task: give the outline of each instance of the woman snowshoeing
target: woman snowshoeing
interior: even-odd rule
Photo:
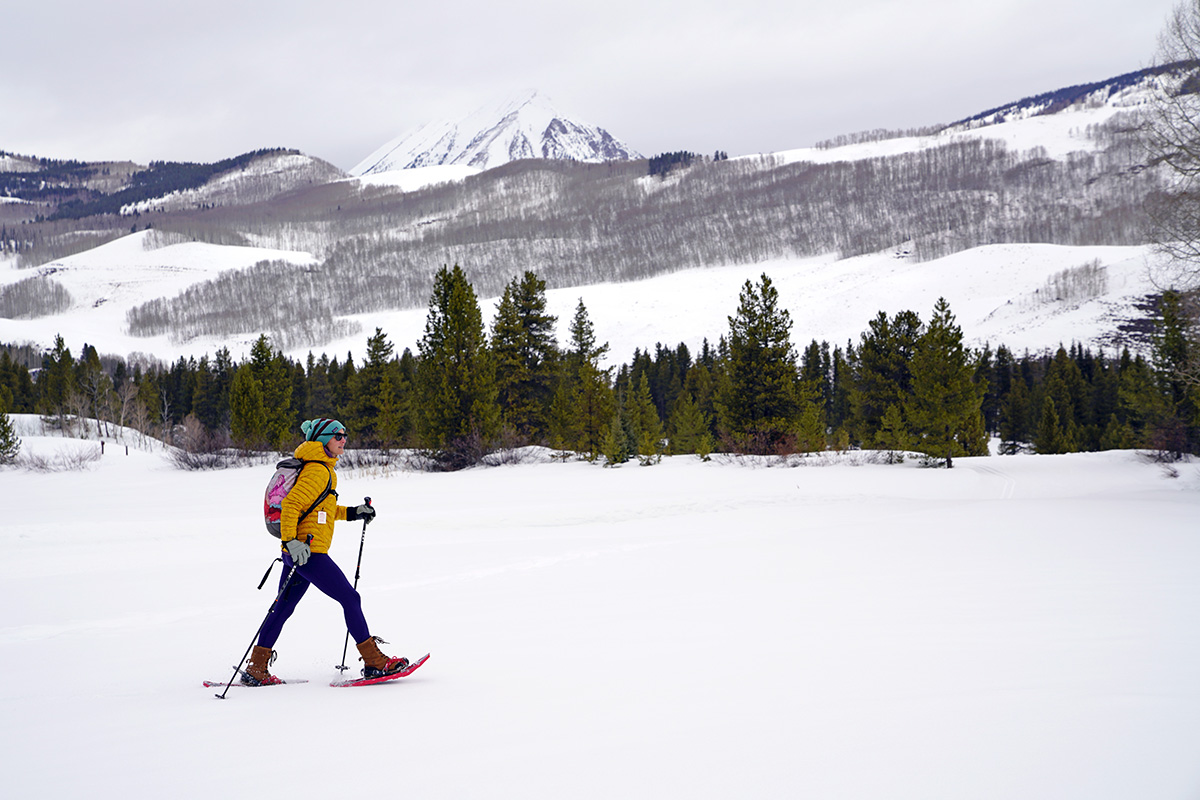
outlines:
[[[347,429],[334,419],[314,419],[301,424],[306,440],[295,449],[294,456],[306,463],[283,502],[280,523],[284,569],[279,584],[283,592],[275,609],[266,620],[241,681],[252,686],[282,683],[268,668],[275,658],[273,647],[283,627],[311,584],[342,606],[348,631],[353,638],[364,662],[363,676],[370,678],[394,674],[409,665],[408,659],[387,657],[379,649],[380,638],[371,635],[361,608],[360,596],[328,553],[336,520],[371,522],[376,513],[372,506],[365,504],[354,507],[338,506],[336,464],[345,449]],[[302,520],[301,516],[321,495],[329,485],[333,490]],[[284,591],[284,584],[294,564],[296,570]]]

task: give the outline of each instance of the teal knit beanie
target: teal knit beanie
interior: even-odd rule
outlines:
[[[300,427],[305,436],[305,441],[317,441],[326,446],[336,433],[345,433],[346,429],[339,421],[325,418],[304,421]]]

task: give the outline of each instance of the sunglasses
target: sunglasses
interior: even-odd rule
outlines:
[[[344,432],[340,432],[332,435],[332,438],[339,441],[347,439],[347,434]]]

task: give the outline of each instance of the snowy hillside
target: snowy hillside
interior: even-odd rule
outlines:
[[[143,214],[153,209],[164,212],[197,209],[208,207],[258,203],[307,185],[324,183],[344,177],[341,171],[325,162],[297,152],[273,152],[254,159],[244,166],[218,174],[201,186],[125,205],[119,210],[122,215]]]
[[[97,248],[33,270],[13,268],[12,262],[0,261],[0,288],[41,274],[64,287],[71,296],[71,306],[60,314],[34,319],[0,319],[0,342],[34,342],[48,347],[59,333],[71,346],[78,347],[85,340],[102,350],[123,356],[140,351],[170,361],[190,348],[184,347],[172,355],[173,346],[167,342],[132,338],[124,334],[126,311],[149,297],[175,294],[196,283],[266,260],[280,259],[302,266],[315,262],[309,254],[250,247],[221,246],[198,242],[183,242],[174,237],[151,231],[139,231]],[[215,352],[219,344],[207,341],[196,355]]]
[[[229,678],[274,598],[253,588],[278,549],[258,520],[265,466],[188,474],[168,467],[161,454],[109,444],[104,455],[79,473],[0,472],[12,503],[0,532],[0,746],[5,792],[10,797],[330,797],[367,792],[426,798],[520,797],[528,800],[793,798],[1182,800],[1200,795],[1200,537],[1200,475],[1195,464],[1182,464],[1175,479],[1129,452],[957,460],[953,471],[871,464],[768,470],[678,456],[651,468],[542,463],[442,474],[340,475],[339,493],[350,502],[369,494],[380,513],[365,535],[360,585],[367,621],[390,653],[433,657],[411,678],[378,687],[333,689],[346,631],[337,605],[311,591],[282,632],[274,672],[309,683],[253,690],[234,687],[221,702],[200,681]],[[330,555],[353,576],[362,526],[342,523]],[[62,449],[98,454],[98,443],[26,435],[25,448],[49,459]],[[316,767],[269,742],[313,741]]]
[[[560,113],[546,97],[534,91],[510,99],[498,106],[482,108],[461,120],[432,123],[388,143],[367,157],[349,172],[357,176],[420,167],[443,165],[459,165],[482,169],[498,166],[513,160],[533,158],[568,159],[584,162],[635,159],[642,156],[602,128],[574,120]]]
[[[1039,148],[1050,158],[1063,159],[1076,152],[1093,152],[1100,146],[1098,130],[1124,116],[1131,119],[1145,110],[1156,90],[1176,87],[1180,78],[1170,72],[1144,71],[1085,86],[1047,93],[985,112],[926,135],[898,136],[832,146],[799,148],[774,154],[785,163],[804,161],[815,163],[862,160],[922,151],[950,143],[983,139],[1002,142],[1012,151],[1027,151]]]
[[[900,250],[847,259],[826,258],[776,261],[739,266],[690,270],[637,282],[597,284],[548,291],[549,311],[559,317],[558,336],[565,344],[569,322],[581,298],[587,307],[600,341],[610,343],[609,363],[624,363],[636,349],[684,342],[693,350],[726,334],[743,283],[768,273],[794,321],[793,340],[800,346],[815,338],[836,345],[856,341],[878,311],[914,310],[926,320],[938,297],[947,297],[969,342],[1036,352],[1074,342],[1109,349],[1138,340],[1119,338],[1120,326],[1144,315],[1136,306],[1154,291],[1154,254],[1147,247],[1068,247],[1048,245],[993,245],[926,262],[918,262]],[[51,344],[58,333],[76,350],[84,341],[117,356],[141,351],[170,362],[182,355],[202,356],[227,345],[236,359],[246,355],[256,335],[174,341],[167,337],[137,338],[125,333],[125,312],[145,297],[171,294],[225,270],[247,267],[263,258],[286,260],[301,266],[315,262],[309,254],[184,242],[155,248],[155,237],[141,231],[107,246],[47,266],[43,270],[70,292],[74,305],[64,313],[31,320],[0,319],[0,341]],[[328,343],[316,352],[363,354],[368,333],[381,326],[398,348],[415,348],[424,328],[426,308],[356,314],[347,319],[362,333]],[[1055,291],[1064,273],[1089,276],[1067,295]],[[29,270],[0,269],[0,285],[28,277]],[[481,298],[485,322],[490,326],[497,297]],[[303,358],[308,347],[288,354]]]

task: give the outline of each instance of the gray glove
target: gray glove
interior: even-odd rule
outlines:
[[[285,545],[294,565],[298,567],[305,565],[309,559],[311,554],[311,550],[309,544],[296,539],[288,541]]]
[[[372,522],[376,514],[376,510],[371,505],[363,504],[356,507],[349,507],[347,510],[347,521],[353,521],[362,520],[367,523]]]

